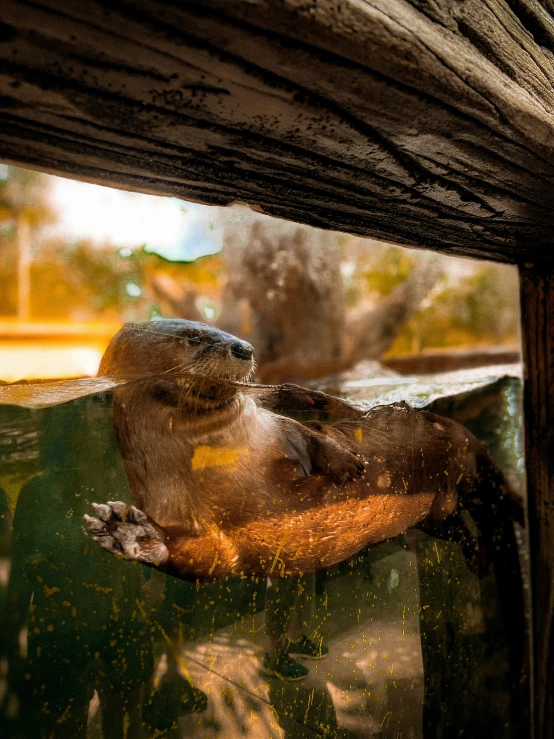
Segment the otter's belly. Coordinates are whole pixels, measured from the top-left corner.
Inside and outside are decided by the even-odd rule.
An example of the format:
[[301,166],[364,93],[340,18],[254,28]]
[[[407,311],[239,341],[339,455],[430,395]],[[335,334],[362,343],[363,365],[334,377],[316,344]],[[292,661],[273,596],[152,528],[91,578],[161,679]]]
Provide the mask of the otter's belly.
[[273,490],[271,478],[259,461],[250,457],[245,465],[242,460],[206,465],[201,469],[197,469],[192,476],[196,499],[202,501],[206,519],[212,519],[219,525],[234,525],[256,516],[278,512],[284,508],[277,490]]
[[293,517],[322,508],[330,515],[332,510],[341,511],[356,510],[360,501],[372,501],[370,506],[376,505],[375,500],[413,497],[422,491],[434,497],[446,491],[446,478],[440,479],[424,467],[411,477],[398,460],[378,458],[370,461],[362,478],[345,484],[337,484],[320,474],[306,476],[298,466],[282,458],[269,458],[249,450],[241,454],[227,452],[216,448],[204,452],[201,465],[197,465],[194,474],[195,498],[202,502],[204,520],[213,522],[226,529],[284,516]]
[[278,517],[253,520],[233,533],[239,544],[240,558],[239,570],[255,572],[263,572],[277,576],[291,576],[309,573],[332,566],[352,556],[364,547],[393,537],[420,523],[429,513],[434,497],[433,493],[419,493],[411,496],[398,496],[376,495],[364,500],[344,500],[313,507],[303,512],[289,513]]
[[[210,461],[194,471],[194,484],[197,499],[202,500],[207,518],[226,528],[242,525],[253,520],[269,518],[287,513],[299,513],[321,504],[329,492],[338,490],[325,481],[321,475],[307,477],[298,466],[282,458],[269,458],[250,450],[247,454],[230,457],[226,460],[219,450]],[[348,490],[342,490],[343,499],[348,497]]]

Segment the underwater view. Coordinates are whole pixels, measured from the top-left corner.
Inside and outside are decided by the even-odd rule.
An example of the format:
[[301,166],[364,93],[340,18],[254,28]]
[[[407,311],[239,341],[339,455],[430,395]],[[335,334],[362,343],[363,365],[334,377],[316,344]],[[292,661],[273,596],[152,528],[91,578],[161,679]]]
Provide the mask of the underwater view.
[[[485,552],[470,552],[461,521],[455,521],[446,533],[413,528],[364,546],[342,559],[340,535],[315,556],[333,563],[327,567],[301,565],[315,571],[282,578],[283,551],[271,552],[277,560],[247,571],[189,572],[178,578],[137,561],[127,561],[99,547],[87,533],[83,517],[94,515],[93,503],[134,502],[113,431],[114,391],[93,392],[103,378],[81,381],[74,400],[60,399],[56,384],[20,385],[18,398],[1,406],[2,536],[3,721],[9,737],[302,736],[348,737],[509,736],[506,719],[517,714],[517,663],[521,664],[524,626],[517,613],[519,583],[506,585]],[[415,406],[459,420],[484,442],[514,486],[521,486],[520,383],[516,366],[457,372],[399,382],[390,377],[343,381],[342,394],[353,399],[352,408],[361,413],[405,397]],[[328,425],[345,413],[340,404],[326,403],[314,390],[310,411],[305,395],[278,397],[252,386],[261,406],[286,409],[288,417]],[[276,644],[285,638],[289,662],[270,660]],[[237,475],[236,462],[215,458],[215,469]],[[265,533],[268,540],[277,526],[274,515]],[[510,550],[510,534],[494,545]]]

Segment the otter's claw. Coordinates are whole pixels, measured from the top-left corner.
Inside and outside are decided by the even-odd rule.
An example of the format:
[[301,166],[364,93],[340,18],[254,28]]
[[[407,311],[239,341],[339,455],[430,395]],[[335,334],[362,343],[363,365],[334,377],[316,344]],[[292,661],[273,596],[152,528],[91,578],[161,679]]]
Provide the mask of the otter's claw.
[[356,455],[351,453],[349,460],[345,462],[343,473],[342,482],[354,481],[362,477],[365,471],[365,462]]
[[353,453],[344,450],[343,455],[334,458],[332,467],[328,473],[335,478],[338,483],[342,484],[359,479],[364,474],[365,468],[365,462]]
[[120,501],[92,505],[96,517],[84,515],[85,527],[102,549],[125,558],[156,566],[166,563],[169,558],[169,553],[161,535],[149,521],[145,513],[133,506],[128,506]]
[[365,468],[365,461],[357,455],[335,441],[326,437],[324,443],[320,445],[318,462],[320,469],[326,476],[330,478],[337,484],[342,485],[358,479],[364,474]]
[[109,505],[105,504],[99,504],[93,503],[92,506],[96,514],[100,520],[105,522],[109,522],[112,516],[112,511]]

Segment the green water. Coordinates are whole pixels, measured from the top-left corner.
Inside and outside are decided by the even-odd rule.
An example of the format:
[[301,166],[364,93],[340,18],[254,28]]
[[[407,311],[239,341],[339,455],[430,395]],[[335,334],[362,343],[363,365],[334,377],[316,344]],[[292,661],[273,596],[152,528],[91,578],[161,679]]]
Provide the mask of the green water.
[[[304,661],[310,672],[302,682],[288,682],[259,673],[267,643],[268,606],[265,577],[228,577],[211,584],[182,581],[105,553],[85,533],[81,519],[94,502],[131,499],[112,431],[110,392],[105,391],[41,410],[0,405],[1,673],[2,737],[122,737],[380,737],[516,737],[505,635],[499,622],[498,592],[492,572],[480,579],[467,566],[459,546],[416,531],[381,544],[312,579],[305,594],[305,632],[330,648],[325,659]],[[404,398],[460,421],[483,440],[515,485],[522,482],[520,380],[489,369],[461,377],[390,379],[338,389],[364,407]]]

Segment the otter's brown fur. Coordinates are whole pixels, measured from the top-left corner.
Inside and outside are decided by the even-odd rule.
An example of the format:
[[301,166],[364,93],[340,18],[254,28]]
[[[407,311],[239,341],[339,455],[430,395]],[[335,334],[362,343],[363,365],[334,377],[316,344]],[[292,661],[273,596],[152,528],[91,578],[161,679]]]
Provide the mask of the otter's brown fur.
[[[303,424],[260,407],[246,391],[231,381],[247,380],[253,370],[252,347],[232,336],[201,324],[178,320],[126,325],[113,339],[103,359],[100,374],[138,379],[114,390],[114,428],[135,502],[162,531],[168,553],[161,558],[181,575],[210,578],[238,572],[271,573],[280,577],[312,572],[347,559],[367,545],[382,541],[420,524],[436,530],[462,506],[484,511],[483,488],[490,482],[490,496],[496,505],[510,507],[505,495],[510,490],[481,444],[460,424],[425,412],[417,412],[403,404],[379,407],[365,414],[352,408],[351,417],[326,426],[314,422]],[[89,528],[107,549],[106,526],[97,522]],[[140,546],[148,551],[147,535]],[[148,562],[147,553],[136,557]]]

